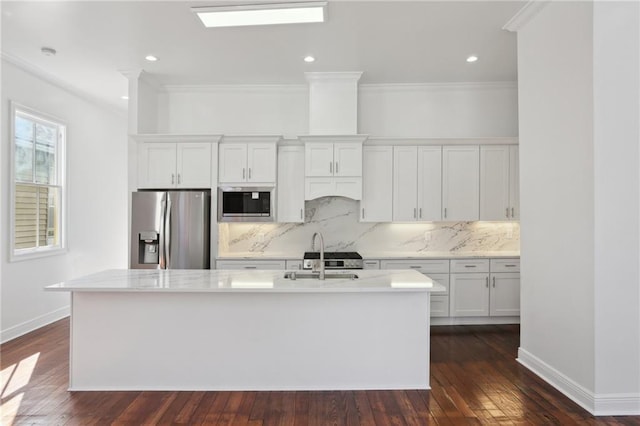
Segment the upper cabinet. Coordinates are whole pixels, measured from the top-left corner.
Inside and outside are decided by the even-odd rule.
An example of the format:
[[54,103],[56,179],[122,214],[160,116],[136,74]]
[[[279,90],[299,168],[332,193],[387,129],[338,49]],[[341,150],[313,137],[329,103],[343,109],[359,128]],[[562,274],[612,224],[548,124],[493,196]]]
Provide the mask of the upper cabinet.
[[402,222],[413,221],[436,221],[441,219],[442,189],[442,148],[438,146],[395,146],[394,151],[393,200],[393,220]]
[[442,219],[446,221],[475,221],[479,220],[480,193],[479,188],[479,146],[444,146],[442,150],[442,164],[443,168],[442,177],[443,181],[442,190]]
[[138,159],[137,163],[138,189],[158,189],[187,188],[192,189],[211,188],[212,184],[211,164],[213,142],[217,142],[219,137],[206,137],[210,142],[187,142],[191,140],[202,140],[202,137],[155,135],[139,135],[134,137],[138,142]]
[[246,183],[265,184],[276,184],[276,144],[280,137],[239,137],[225,137],[219,148],[219,184],[241,184]]
[[304,222],[304,182],[305,158],[304,147],[300,145],[296,146],[291,146],[285,145],[278,148],[278,160],[277,183],[276,193],[277,195],[277,206],[276,217],[278,222],[296,222],[300,223]]
[[519,215],[518,170],[518,146],[494,146],[488,145],[480,147],[480,220],[504,220],[517,219]]
[[363,188],[362,199],[360,205],[360,220],[363,222],[391,222],[393,219],[392,213],[393,187],[393,147],[389,146],[365,146],[363,149]]
[[362,145],[367,136],[357,135],[353,136],[305,136],[299,138],[305,143],[305,199],[309,200],[324,196],[343,196],[358,200],[362,199]]

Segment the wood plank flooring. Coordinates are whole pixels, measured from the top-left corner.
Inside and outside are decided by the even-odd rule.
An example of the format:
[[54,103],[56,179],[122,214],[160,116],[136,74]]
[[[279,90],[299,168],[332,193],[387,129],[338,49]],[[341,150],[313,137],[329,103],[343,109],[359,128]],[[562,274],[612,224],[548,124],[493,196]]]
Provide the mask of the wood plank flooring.
[[430,391],[414,391],[238,392],[67,392],[68,368],[69,320],[62,320],[0,346],[0,373],[2,425],[141,425],[197,424],[258,426],[281,425],[462,425],[640,425],[640,417],[601,417],[595,418],[521,366],[515,361],[519,339],[519,326],[473,326],[433,327],[432,332],[432,371]]

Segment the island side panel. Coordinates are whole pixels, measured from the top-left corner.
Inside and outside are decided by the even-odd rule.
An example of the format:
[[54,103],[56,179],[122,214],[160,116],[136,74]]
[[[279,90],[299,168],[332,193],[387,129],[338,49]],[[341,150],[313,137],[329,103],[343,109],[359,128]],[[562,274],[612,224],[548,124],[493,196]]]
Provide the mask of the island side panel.
[[337,390],[360,389],[429,389],[429,293],[422,291],[326,293],[210,293],[73,292],[70,390]]

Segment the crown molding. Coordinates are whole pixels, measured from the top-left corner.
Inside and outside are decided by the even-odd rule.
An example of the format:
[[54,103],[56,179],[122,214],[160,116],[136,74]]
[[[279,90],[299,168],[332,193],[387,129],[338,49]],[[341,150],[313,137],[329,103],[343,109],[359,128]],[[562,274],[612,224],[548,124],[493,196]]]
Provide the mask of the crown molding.
[[358,88],[362,91],[411,91],[424,90],[435,91],[458,90],[477,90],[500,89],[517,89],[517,81],[501,81],[499,82],[462,82],[440,83],[394,83],[372,84],[361,84]]
[[95,105],[99,107],[107,110],[120,116],[126,116],[127,112],[127,108],[119,108],[112,105],[100,98],[92,95],[79,88],[28,62],[20,58],[0,50],[0,58],[4,61],[35,77],[59,88],[69,93]]
[[550,3],[550,0],[531,0],[524,5],[503,27],[503,29],[512,32],[516,32],[523,28],[528,22]]
[[305,93],[309,91],[307,85],[293,84],[240,84],[218,85],[165,85],[161,87],[161,91],[168,93],[190,93],[241,92],[283,92],[296,93],[296,92]]

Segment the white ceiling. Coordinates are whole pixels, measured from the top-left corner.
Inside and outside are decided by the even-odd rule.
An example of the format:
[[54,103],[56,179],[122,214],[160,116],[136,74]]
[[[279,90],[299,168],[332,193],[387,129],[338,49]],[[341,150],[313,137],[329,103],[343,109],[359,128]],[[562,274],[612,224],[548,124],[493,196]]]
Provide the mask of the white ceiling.
[[[517,77],[515,34],[502,30],[502,26],[524,5],[524,1],[329,1],[327,23],[206,29],[189,9],[193,6],[238,3],[232,1],[137,1],[90,1],[2,2],[2,53],[7,57],[28,64],[92,96],[121,108],[126,108],[126,102],[119,97],[127,92],[127,83],[120,71],[143,69],[163,84],[305,84],[305,71],[364,71],[360,83],[397,83],[515,81]],[[58,50],[57,56],[45,56],[39,51],[44,45]],[[470,53],[479,56],[479,61],[470,65],[465,60]],[[153,64],[143,60],[148,53],[161,58]],[[316,62],[309,64],[302,60],[308,53],[316,57]]]

